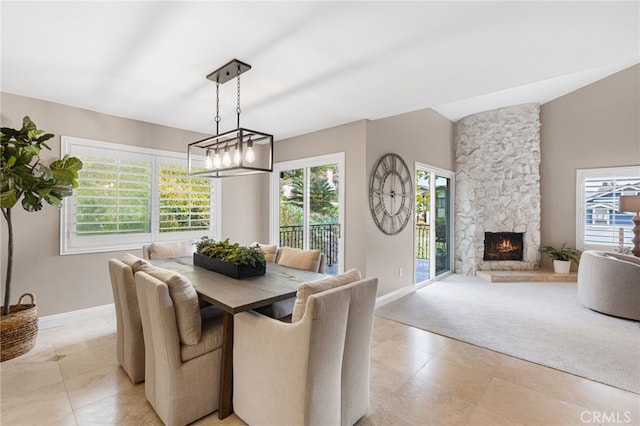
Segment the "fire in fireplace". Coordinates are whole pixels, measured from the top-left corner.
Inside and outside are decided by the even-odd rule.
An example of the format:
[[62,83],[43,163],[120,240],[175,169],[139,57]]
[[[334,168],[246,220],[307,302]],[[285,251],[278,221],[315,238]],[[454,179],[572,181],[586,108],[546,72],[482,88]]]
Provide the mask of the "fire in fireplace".
[[484,249],[484,261],[495,261],[508,260],[523,261],[523,233],[509,232],[485,232]]

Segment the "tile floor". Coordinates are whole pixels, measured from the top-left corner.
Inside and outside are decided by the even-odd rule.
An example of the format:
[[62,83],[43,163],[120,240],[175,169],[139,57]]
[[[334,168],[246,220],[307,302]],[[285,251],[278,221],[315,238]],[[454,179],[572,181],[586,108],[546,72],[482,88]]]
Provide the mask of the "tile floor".
[[[370,408],[367,416],[358,422],[358,426],[451,425],[547,425],[551,426],[611,424],[640,425],[640,396],[635,394],[457,341],[381,318],[376,316],[372,346]],[[26,355],[0,364],[1,384],[0,422],[2,426],[35,425],[162,425],[144,396],[144,384],[132,385],[124,373],[117,365],[115,357],[115,318],[105,317],[41,331],[36,348]],[[245,425],[235,414],[220,422],[215,413],[195,423],[199,425]]]

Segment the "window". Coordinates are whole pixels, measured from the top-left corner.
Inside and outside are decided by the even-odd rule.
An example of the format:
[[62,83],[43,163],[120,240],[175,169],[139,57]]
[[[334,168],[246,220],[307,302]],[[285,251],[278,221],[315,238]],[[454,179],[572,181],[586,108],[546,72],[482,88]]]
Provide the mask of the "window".
[[325,254],[326,274],[335,275],[343,271],[344,257],[344,189],[344,152],[276,163],[271,177],[270,195],[270,243],[303,249],[317,249]]
[[632,232],[633,224],[631,220],[634,215],[633,213],[619,211],[619,196],[624,195],[631,195],[640,194],[640,166],[623,167],[592,169],[581,169],[577,171],[577,195],[576,246],[581,250],[589,249],[612,250],[622,245],[627,247],[631,247]]
[[62,137],[62,152],[81,158],[84,164],[79,174],[78,185],[73,196],[65,199],[61,219],[61,254],[66,254],[135,249],[152,241],[194,239],[206,235],[216,238],[219,227],[216,221],[219,203],[214,202],[219,186],[208,179],[189,177],[185,154],[100,142],[68,137]]

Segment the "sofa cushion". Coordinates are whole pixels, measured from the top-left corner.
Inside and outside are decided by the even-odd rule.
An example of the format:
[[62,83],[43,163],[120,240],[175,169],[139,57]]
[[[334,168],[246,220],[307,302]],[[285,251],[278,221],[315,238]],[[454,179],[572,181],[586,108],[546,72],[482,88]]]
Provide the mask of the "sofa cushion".
[[282,247],[279,252],[278,263],[284,266],[302,270],[306,270],[314,272],[317,272],[320,264],[321,254],[319,250],[303,250],[286,247]]
[[255,247],[257,245],[260,247],[263,252],[265,256],[265,260],[272,263],[275,262],[277,251],[277,245],[269,245],[255,242],[251,244],[251,247]]
[[144,259],[138,257],[127,252],[123,257],[122,262],[131,267],[133,274],[140,271],[145,269],[151,267],[151,264]]
[[298,321],[303,317],[306,308],[307,300],[311,295],[357,281],[361,280],[361,275],[358,269],[352,269],[342,274],[328,278],[316,281],[303,283],[298,287],[295,304],[294,304],[292,316],[292,322]]
[[182,344],[189,345],[195,345],[201,340],[201,328],[202,324],[198,297],[197,293],[188,279],[179,273],[152,266],[143,271],[167,284],[170,296],[173,301],[179,337]]
[[195,246],[192,241],[180,241],[176,242],[169,242],[151,243],[149,250],[149,259],[163,259],[167,258],[187,256],[193,253],[195,249]]

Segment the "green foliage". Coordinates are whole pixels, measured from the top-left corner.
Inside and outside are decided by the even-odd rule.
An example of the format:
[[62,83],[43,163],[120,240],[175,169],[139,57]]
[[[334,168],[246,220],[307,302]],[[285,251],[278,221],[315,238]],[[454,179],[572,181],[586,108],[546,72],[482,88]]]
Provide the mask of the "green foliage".
[[302,226],[303,222],[303,212],[302,208],[288,203],[280,203],[280,226]]
[[63,198],[72,195],[73,189],[78,186],[77,179],[83,164],[78,158],[66,155],[61,159],[53,161],[47,166],[41,162],[40,154],[43,148],[51,149],[45,142],[55,135],[39,130],[29,117],[25,115],[21,130],[6,128],[0,128],[1,155],[0,164],[0,206],[8,227],[8,249],[3,314],[7,316],[9,312],[13,257],[13,227],[11,215],[11,210],[20,200],[23,209],[29,212],[40,211],[43,207],[43,201],[53,206],[61,207]]
[[[334,166],[311,167],[309,191],[309,210],[315,222],[320,223],[329,223],[338,215],[338,194],[335,188],[327,182],[326,178],[322,176],[329,169],[336,171]],[[282,179],[291,181],[292,188],[290,196],[281,196],[281,205],[285,205],[288,210],[283,213],[294,213],[296,207],[301,213],[304,203],[304,180],[301,168],[296,170],[284,172]],[[290,222],[285,224],[287,225],[295,225],[303,223]]]
[[250,265],[254,266],[266,264],[264,253],[258,245],[251,247],[242,246],[238,243],[231,244],[228,239],[218,242],[205,236],[196,243],[196,252],[206,256],[241,265]]
[[566,247],[566,241],[560,248],[556,248],[551,246],[545,246],[542,250],[554,260],[559,260],[568,261],[572,260],[579,264],[581,253],[582,252],[574,248]]
[[27,211],[32,212],[41,210],[43,206],[43,200],[52,205],[60,207],[63,198],[72,195],[73,188],[77,187],[78,172],[82,167],[82,163],[78,158],[65,155],[62,159],[54,161],[48,166],[41,163],[40,153],[43,148],[51,149],[45,142],[55,135],[37,129],[29,117],[24,116],[22,129],[0,128],[2,152],[0,170],[1,202],[0,206],[4,209],[12,208],[22,199],[21,205]]

